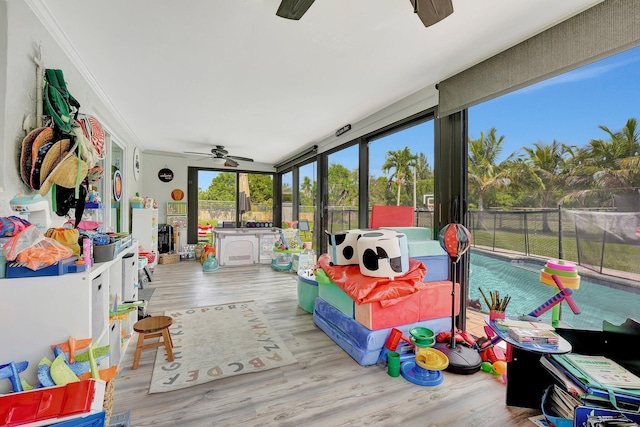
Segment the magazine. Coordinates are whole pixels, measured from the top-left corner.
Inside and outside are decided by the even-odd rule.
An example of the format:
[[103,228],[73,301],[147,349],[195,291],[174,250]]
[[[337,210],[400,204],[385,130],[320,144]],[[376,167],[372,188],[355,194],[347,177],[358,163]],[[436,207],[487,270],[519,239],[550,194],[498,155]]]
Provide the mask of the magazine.
[[640,389],[640,378],[625,368],[614,361],[604,356],[596,356],[584,355],[573,353],[569,353],[563,356],[574,366],[590,377],[592,380],[605,386],[634,389]]

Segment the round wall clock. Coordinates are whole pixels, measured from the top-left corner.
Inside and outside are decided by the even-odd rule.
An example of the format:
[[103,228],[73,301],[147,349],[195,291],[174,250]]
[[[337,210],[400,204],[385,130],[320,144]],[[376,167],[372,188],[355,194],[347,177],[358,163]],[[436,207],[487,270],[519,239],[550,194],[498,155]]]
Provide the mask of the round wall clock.
[[139,151],[137,147],[134,147],[133,154],[133,175],[135,180],[137,181],[139,180],[140,170],[140,155]]
[[169,182],[173,180],[174,176],[174,174],[172,170],[168,168],[162,168],[158,173],[158,178],[163,182]]

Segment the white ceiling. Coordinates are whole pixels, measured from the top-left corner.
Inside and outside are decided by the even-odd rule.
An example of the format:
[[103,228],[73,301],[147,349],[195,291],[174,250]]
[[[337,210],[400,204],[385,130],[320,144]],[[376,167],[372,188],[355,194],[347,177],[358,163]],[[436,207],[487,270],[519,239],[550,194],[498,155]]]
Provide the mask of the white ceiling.
[[453,0],[454,14],[426,29],[414,13],[411,0],[317,0],[299,22],[275,16],[280,0],[31,0],[31,5],[44,15],[54,37],[65,39],[66,49],[96,88],[130,135],[122,135],[145,151],[181,152],[188,151],[207,152],[212,144],[224,145],[232,155],[250,157],[264,163],[275,164],[303,148],[321,142],[347,123],[354,123],[422,89],[432,88],[435,84],[602,1],[594,0]]

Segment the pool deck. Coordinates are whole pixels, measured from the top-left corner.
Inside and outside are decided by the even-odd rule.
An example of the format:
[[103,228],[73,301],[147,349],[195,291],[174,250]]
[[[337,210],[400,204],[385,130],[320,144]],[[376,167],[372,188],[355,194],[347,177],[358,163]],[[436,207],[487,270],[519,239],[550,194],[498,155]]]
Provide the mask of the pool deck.
[[481,312],[474,309],[467,309],[467,320],[466,331],[470,333],[476,337],[481,337],[486,336],[484,329],[485,323],[484,319],[486,314]]

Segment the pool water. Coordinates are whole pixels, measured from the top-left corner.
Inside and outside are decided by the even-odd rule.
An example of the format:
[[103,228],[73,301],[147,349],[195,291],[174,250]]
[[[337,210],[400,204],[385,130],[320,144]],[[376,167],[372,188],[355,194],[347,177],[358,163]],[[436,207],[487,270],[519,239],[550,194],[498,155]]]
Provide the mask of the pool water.
[[[469,299],[479,299],[483,311],[489,311],[478,288],[480,287],[489,299],[489,291],[499,291],[501,299],[508,294],[512,298],[506,310],[507,316],[517,316],[529,313],[545,302],[555,294],[555,288],[542,283],[539,278],[540,270],[545,264],[527,260],[508,260],[472,251],[470,258]],[[561,320],[575,328],[597,330],[602,330],[602,321],[606,320],[614,324],[622,324],[628,317],[640,319],[640,287],[625,290],[606,286],[606,283],[599,283],[589,278],[581,277],[580,287],[573,294],[573,299],[582,313],[576,316],[565,301],[561,303]],[[552,309],[548,309],[540,318],[550,321]]]

